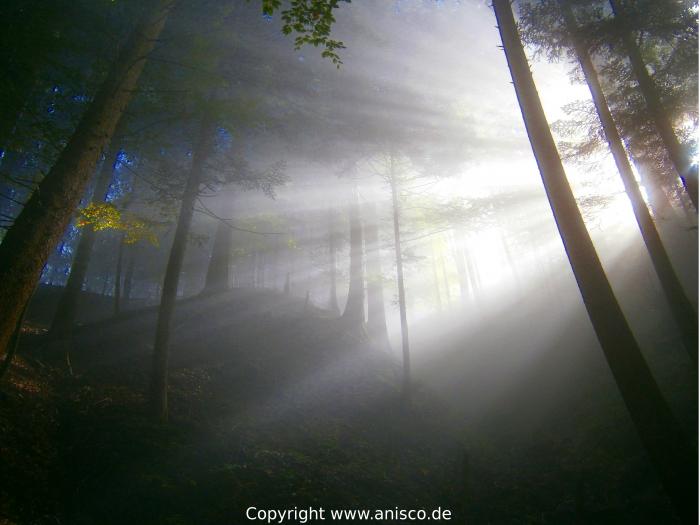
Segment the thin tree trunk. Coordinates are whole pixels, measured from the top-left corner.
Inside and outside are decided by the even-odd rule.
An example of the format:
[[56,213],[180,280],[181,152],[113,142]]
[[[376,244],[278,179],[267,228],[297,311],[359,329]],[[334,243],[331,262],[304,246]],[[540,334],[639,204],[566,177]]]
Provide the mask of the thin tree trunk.
[[437,256],[435,248],[433,242],[432,251],[432,257],[431,264],[433,283],[435,295],[437,302],[438,311],[441,312],[443,311],[443,306],[442,295],[440,291],[440,285],[437,267]]
[[641,182],[649,197],[650,205],[654,215],[659,218],[666,219],[669,215],[674,213],[672,206],[666,191],[663,187],[654,177],[648,162],[639,160],[628,146],[627,148],[630,158],[641,178]]
[[336,266],[337,252],[337,232],[336,234],[333,210],[329,208],[328,213],[329,231],[328,235],[329,249],[329,279],[330,283],[329,298],[329,308],[331,312],[337,315],[339,314],[338,300],[337,295],[337,270]]
[[689,523],[697,523],[697,486],[696,455],[662,395],[645,361],[616,299],[599,260],[576,203],[550,132],[518,33],[509,0],[492,0],[505,53],[525,125],[551,207],[586,308],[603,351],[638,433],[667,492],[682,519]]
[[124,305],[123,303],[124,308],[127,308],[131,298],[131,294],[133,285],[133,278],[135,266],[136,256],[134,252],[134,247],[135,246],[131,245],[129,250],[130,254],[127,265],[124,279],[122,296]]
[[444,256],[440,255],[439,259],[441,272],[443,279],[443,283],[445,290],[445,303],[449,309],[451,301],[451,296],[450,291],[449,280],[446,268]]
[[482,298],[481,279],[480,273],[477,261],[475,261],[471,253],[471,251],[467,243],[468,239],[464,238],[464,243],[462,248],[463,256],[467,266],[467,271],[472,292],[472,298],[475,303],[480,303]]
[[193,154],[192,164],[184,192],[173,242],[170,252],[163,283],[155,337],[151,383],[150,398],[153,415],[162,422],[166,422],[168,418],[168,394],[167,396],[170,328],[176,301],[180,276],[196,199],[197,197],[205,160],[209,155],[213,146],[214,136],[213,121],[208,112],[203,118]]
[[453,232],[451,247],[451,253],[456,266],[459,278],[460,290],[460,299],[463,304],[469,296],[469,285],[466,267],[464,257],[464,253],[460,246],[458,246],[456,236]]
[[148,56],[154,47],[163,28],[173,0],[158,0],[132,34],[70,140],[49,172],[6,234],[0,248],[0,353],[6,349],[25,304],[29,299],[51,252],[60,241],[105,147],[109,142],[120,119],[132,96]]
[[350,254],[349,287],[347,301],[342,317],[347,322],[349,326],[356,327],[362,326],[365,322],[364,301],[363,251],[363,236],[359,210],[359,196],[355,190],[349,209],[350,241]]
[[513,256],[510,248],[509,243],[504,230],[502,228],[500,231],[500,236],[501,246],[507,262],[509,269],[514,280],[515,280],[516,288],[519,294],[521,287],[521,281],[520,272],[518,268],[518,264]]
[[124,255],[125,237],[126,237],[123,232],[118,239],[119,244],[117,254],[117,258],[115,274],[114,293],[114,316],[118,316],[121,311],[122,274],[123,260]]
[[[49,333],[52,339],[65,339],[70,338],[76,319],[83,287],[87,273],[96,237],[96,233],[90,225],[83,228],[70,269],[70,273],[65,287],[61,294],[56,311],[53,318]],[[113,143],[104,161],[96,180],[91,203],[97,203],[102,202],[106,199],[106,195],[118,161],[119,147]]]
[[560,0],[567,30],[570,35],[587,83],[590,89],[596,110],[602,125],[611,151],[633,209],[640,231],[674,319],[682,335],[683,343],[693,362],[697,364],[698,354],[698,317],[695,309],[686,295],[665,249],[633,173],[622,142],[599,81],[597,73],[585,45],[581,39],[574,14],[567,0]]
[[639,49],[633,39],[627,23],[623,8],[618,0],[609,0],[615,18],[620,24],[622,32],[622,42],[637,80],[653,121],[665,146],[671,161],[680,177],[697,213],[698,207],[698,179],[697,168],[693,169],[692,162],[688,154],[683,148],[679,141],[666,111],[662,103],[656,86],[647,69]]
[[394,241],[395,255],[397,270],[397,280],[402,346],[403,368],[403,382],[402,389],[405,402],[409,402],[411,394],[410,389],[410,382],[411,374],[409,341],[407,315],[402,254],[400,232],[400,212],[396,176],[394,166],[394,159],[392,154],[389,159],[390,165],[389,180],[391,188],[392,198],[392,210],[394,234]]
[[3,358],[2,363],[0,363],[0,381],[10,368],[13,360],[19,348],[19,343],[21,336],[21,331],[24,320],[29,305],[29,301],[23,309],[22,313],[11,338],[8,350]]
[[365,208],[365,218],[364,229],[366,260],[367,304],[367,326],[369,335],[380,344],[388,343],[388,336],[385,309],[382,277],[381,256],[379,241],[378,215],[375,203],[366,203]]
[[222,291],[228,289],[230,259],[231,255],[232,235],[231,229],[227,224],[222,221],[218,221],[211,256],[208,267],[205,282],[205,292]]
[[102,280],[102,288],[100,294],[103,297],[107,295],[107,291],[109,287],[110,279],[110,269],[108,265],[104,270]]

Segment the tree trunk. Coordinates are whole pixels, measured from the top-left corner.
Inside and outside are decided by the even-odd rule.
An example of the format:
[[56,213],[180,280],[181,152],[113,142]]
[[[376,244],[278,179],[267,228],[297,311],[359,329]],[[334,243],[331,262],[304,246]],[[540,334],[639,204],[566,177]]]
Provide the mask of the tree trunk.
[[638,433],[667,492],[682,519],[689,523],[697,523],[697,489],[696,452],[692,449],[654,380],[615,297],[594,248],[569,185],[547,123],[516,27],[509,0],[492,0],[504,49],[525,125],[551,207],[586,308],[603,351]]
[[0,364],[0,382],[3,377],[9,370],[12,364],[12,362],[18,350],[21,336],[21,331],[24,320],[29,305],[29,301],[23,309],[22,313],[11,338],[9,343],[8,350],[5,354],[1,363]]
[[124,255],[125,237],[126,237],[123,232],[118,239],[118,247],[116,267],[115,273],[114,294],[113,301],[114,299],[114,316],[118,316],[121,311],[122,276],[123,259]]
[[468,237],[465,236],[462,248],[463,257],[466,263],[468,276],[471,288],[471,293],[472,299],[475,304],[481,303],[482,297],[481,277],[477,261],[475,261],[472,255],[471,250],[468,244]]
[[442,272],[443,283],[445,290],[445,303],[449,309],[451,301],[450,287],[449,280],[445,263],[445,259],[444,256],[440,255],[438,261],[439,259],[441,274]]
[[178,288],[192,217],[202,175],[204,163],[212,149],[214,141],[213,119],[207,114],[203,118],[197,140],[193,152],[193,159],[183,196],[172,246],[170,252],[163,282],[161,298],[158,315],[154,346],[150,398],[153,415],[162,422],[168,422],[168,398],[167,394],[170,327],[174,311]]
[[[87,273],[96,237],[96,233],[91,226],[85,226],[82,232],[75,253],[67,283],[61,294],[56,311],[53,318],[49,333],[51,338],[58,339],[66,339],[71,336],[73,327],[76,321],[80,298]],[[102,202],[106,199],[106,195],[116,167],[119,149],[116,145],[112,145],[109,152],[104,161],[96,180],[91,202],[96,203]]]
[[666,191],[654,176],[648,161],[640,161],[628,147],[629,155],[640,176],[642,185],[646,190],[649,197],[649,202],[654,216],[661,219],[665,219],[674,214],[673,208]]
[[329,208],[328,212],[329,234],[328,232],[329,252],[329,279],[330,283],[329,300],[329,310],[338,316],[339,312],[337,294],[337,270],[336,266],[337,252],[337,232],[336,234],[333,210]]
[[697,169],[693,167],[691,159],[680,143],[674,130],[668,115],[662,103],[656,86],[647,69],[638,46],[634,41],[631,33],[627,26],[624,10],[618,0],[609,0],[615,19],[620,25],[622,32],[622,42],[639,85],[652,119],[666,148],[669,158],[674,166],[697,212],[698,208],[698,178]]
[[437,255],[433,241],[432,252],[432,256],[431,265],[434,291],[437,304],[437,308],[438,312],[443,312],[443,306],[442,295],[440,289],[440,285],[437,267]]
[[107,295],[107,291],[109,287],[110,279],[110,270],[109,266],[105,266],[102,278],[102,286],[100,294],[103,297]]
[[469,296],[469,284],[463,251],[458,244],[457,236],[453,234],[451,246],[451,252],[459,278],[460,290],[460,299],[463,304]]
[[599,81],[598,76],[587,49],[579,35],[579,31],[574,14],[567,0],[560,0],[567,30],[573,41],[575,50],[593,99],[596,110],[602,125],[611,151],[633,209],[636,220],[672,314],[681,333],[683,342],[693,362],[697,365],[698,353],[698,332],[697,313],[685,293],[668,256],[633,173],[622,142]]
[[40,277],[43,266],[64,233],[104,149],[111,139],[116,126],[131,98],[145,63],[163,28],[173,0],[158,0],[132,34],[70,140],[49,172],[6,234],[0,248],[0,353],[6,348],[23,309]]
[[352,327],[360,327],[365,323],[364,301],[363,251],[363,239],[362,228],[359,209],[359,197],[356,191],[354,191],[353,200],[349,207],[350,248],[349,290],[345,309],[341,317]]
[[375,203],[366,203],[365,208],[365,221],[364,226],[367,293],[367,327],[369,335],[377,342],[381,344],[388,343],[388,338],[383,289],[383,280],[379,239],[378,217]]
[[209,263],[205,281],[205,292],[209,292],[222,291],[228,289],[229,281],[229,271],[232,241],[231,228],[224,221],[218,221],[211,256]]
[[402,341],[403,373],[403,381],[402,390],[405,403],[410,401],[410,379],[411,375],[410,368],[410,355],[407,316],[402,254],[400,234],[400,212],[397,183],[394,167],[394,159],[392,154],[389,159],[390,165],[389,180],[391,188],[392,198],[392,208],[395,256],[397,269],[397,281],[400,321]]
[[130,256],[128,261],[124,279],[122,296],[123,298],[124,308],[128,307],[128,304],[131,298],[131,294],[133,285],[133,277],[135,266],[136,255],[134,252],[134,246],[130,245]]

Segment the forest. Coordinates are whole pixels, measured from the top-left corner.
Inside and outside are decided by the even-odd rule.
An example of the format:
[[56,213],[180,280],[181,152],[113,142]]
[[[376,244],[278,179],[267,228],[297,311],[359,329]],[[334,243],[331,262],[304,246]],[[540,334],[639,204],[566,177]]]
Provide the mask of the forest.
[[0,406],[0,525],[161,525],[336,522],[502,524],[697,524],[698,513],[698,3],[693,0],[4,0],[0,4]]

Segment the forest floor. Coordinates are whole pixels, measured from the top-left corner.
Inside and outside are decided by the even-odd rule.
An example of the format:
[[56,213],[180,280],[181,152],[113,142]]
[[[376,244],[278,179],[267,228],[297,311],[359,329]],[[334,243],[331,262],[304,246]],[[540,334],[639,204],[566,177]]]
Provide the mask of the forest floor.
[[[568,405],[565,416],[554,414],[540,423],[547,430],[544,437],[515,446],[504,437],[511,429],[494,432],[469,427],[469,418],[444,397],[470,396],[459,383],[440,394],[417,380],[410,409],[401,402],[399,364],[385,349],[374,346],[362,330],[350,330],[339,320],[299,299],[269,291],[239,289],[180,301],[173,324],[171,352],[170,422],[166,425],[152,423],[145,405],[156,312],[154,308],[135,309],[115,319],[88,324],[77,330],[72,346],[49,344],[38,330],[24,336],[21,354],[0,392],[0,524],[246,524],[245,509],[330,508],[349,509],[450,509],[453,523],[538,524],[675,523],[672,513],[628,424],[618,425],[619,406],[600,414],[600,403],[583,391],[588,410],[577,413],[582,403]],[[448,359],[442,364],[441,379],[464,370]],[[69,348],[74,375],[67,374],[63,355]],[[605,406],[608,391],[597,394]],[[482,327],[485,332],[498,330],[498,325]],[[513,415],[494,412],[507,420]]]
[[42,347],[42,337],[25,337],[26,347],[4,390],[0,419],[2,455],[0,513],[9,523],[136,524],[245,523],[245,508],[281,509],[299,507],[362,509],[456,509],[462,491],[460,446],[445,408],[419,391],[410,410],[403,409],[397,378],[400,370],[385,352],[372,346],[363,332],[348,331],[340,320],[330,318],[322,311],[305,307],[303,300],[286,298],[274,292],[239,290],[182,301],[175,316],[171,354],[170,424],[153,424],[147,416],[145,398],[155,312],[150,308],[79,329],[70,352],[74,377],[62,370],[63,346]]

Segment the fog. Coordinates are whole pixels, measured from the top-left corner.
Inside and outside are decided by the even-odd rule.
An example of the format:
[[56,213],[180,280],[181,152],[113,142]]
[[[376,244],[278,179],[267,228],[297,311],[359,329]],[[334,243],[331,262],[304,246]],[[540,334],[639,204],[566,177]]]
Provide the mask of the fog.
[[[465,523],[621,523],[626,514],[637,523],[675,521],[599,343],[551,209],[517,99],[491,4],[479,1],[368,0],[339,4],[330,36],[342,43],[338,64],[322,55],[323,45],[294,47],[294,34],[285,36],[281,14],[262,15],[257,1],[225,6],[226,2],[177,3],[146,65],[136,94],[94,172],[109,172],[106,200],[119,214],[118,225],[76,214],[42,272],[26,317],[20,353],[74,377],[67,392],[92,388],[106,405],[138,411],[146,399],[153,348],[156,354],[189,180],[199,159],[201,169],[180,269],[174,271],[176,301],[166,322],[170,352],[170,432],[187,434],[183,452],[161,452],[198,483],[206,505],[223,509],[216,519],[184,510],[184,503],[157,503],[159,520],[171,504],[182,520],[167,523],[217,523],[246,521],[235,513],[255,503],[369,507],[451,505]],[[604,139],[601,148],[585,157],[563,157],[568,182],[616,297],[663,395],[683,428],[697,444],[697,362],[689,358],[642,237],[628,195]],[[555,141],[582,142],[590,135],[582,125],[571,134],[562,132],[575,116],[568,109],[579,102],[595,116],[588,88],[574,62],[563,56],[552,63],[533,46],[525,47],[530,66]],[[661,213],[652,206],[646,179],[633,169],[676,272],[697,313],[698,269],[697,216],[677,181],[664,187],[671,206]],[[85,232],[94,227],[96,235],[68,341],[55,337],[58,312]],[[75,488],[64,516],[109,520],[108,505],[117,505],[113,518],[155,519],[146,508],[150,489],[133,494],[135,509],[126,512],[119,505],[87,503]],[[109,502],[108,491],[125,489],[148,461],[134,457],[134,470],[110,477],[88,472],[85,490]],[[31,159],[32,144],[19,153],[3,150],[3,168],[29,176],[37,163],[46,174],[50,163]],[[239,483],[231,502],[216,495],[223,485],[203,473],[213,460]],[[16,218],[30,193],[9,184],[2,217]],[[119,428],[136,428],[93,407],[95,422],[75,423],[119,434]],[[84,193],[79,208],[102,200],[96,174]],[[355,453],[357,473],[341,455],[322,460],[326,445]],[[59,123],[84,103],[73,97],[65,108],[56,103]],[[55,80],[56,90],[87,92]],[[177,487],[179,474],[161,474]]]

